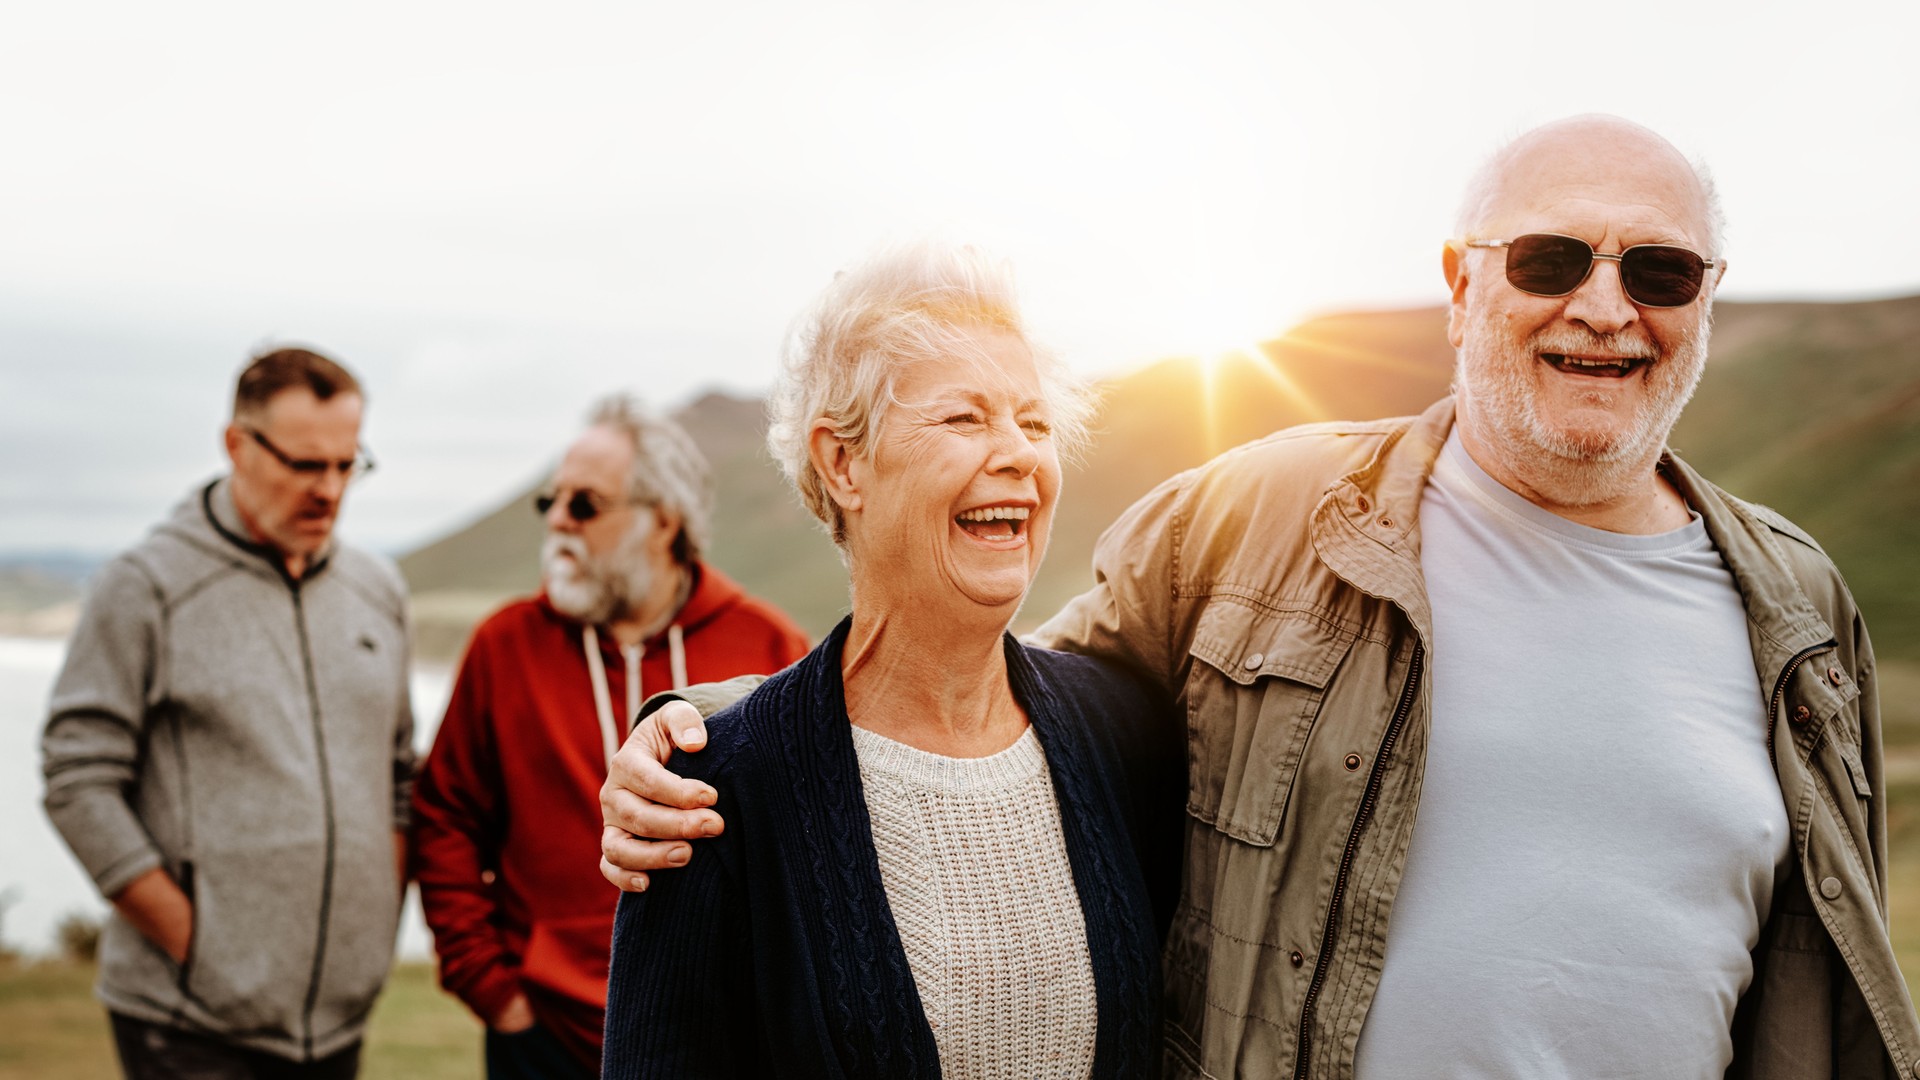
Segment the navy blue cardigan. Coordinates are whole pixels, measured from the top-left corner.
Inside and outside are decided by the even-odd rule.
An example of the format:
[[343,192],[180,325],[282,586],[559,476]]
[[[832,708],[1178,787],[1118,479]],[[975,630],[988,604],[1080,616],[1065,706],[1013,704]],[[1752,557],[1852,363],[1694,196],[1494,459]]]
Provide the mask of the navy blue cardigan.
[[[844,702],[840,663],[849,623],[843,621],[819,648],[710,721],[708,750],[675,756],[669,768],[715,786],[727,831],[719,838],[696,841],[689,867],[654,875],[650,891],[621,898],[614,930],[603,1063],[605,1077],[803,1076],[884,1080],[940,1076],[937,1052],[885,894]],[[1141,1078],[1159,1073],[1159,948],[1176,896],[1185,771],[1182,729],[1163,697],[1121,670],[1087,658],[1025,647],[1008,635],[1005,650],[1013,694],[1026,711],[1048,761],[1070,864],[1084,914],[1098,1015],[1093,1077]]]

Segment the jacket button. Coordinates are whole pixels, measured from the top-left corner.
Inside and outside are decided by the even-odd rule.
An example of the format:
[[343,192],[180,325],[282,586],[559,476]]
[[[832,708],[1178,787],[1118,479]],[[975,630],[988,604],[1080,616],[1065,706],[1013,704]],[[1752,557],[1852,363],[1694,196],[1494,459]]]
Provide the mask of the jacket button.
[[1344,762],[1345,766],[1348,771],[1357,771],[1362,763],[1361,757],[1356,753],[1351,753],[1345,756]]
[[1362,513],[1366,513],[1370,511],[1371,507],[1370,501],[1364,496],[1359,496],[1356,501],[1356,507]]
[[[1290,953],[1289,959],[1292,966],[1297,968],[1302,966],[1304,962],[1303,954],[1296,950]],[[1917,1069],[1920,1069],[1920,1065],[1917,1065]]]
[[1253,670],[1259,668],[1265,658],[1263,653],[1256,652],[1246,657],[1244,661],[1244,667],[1249,670]]
[[1840,670],[1836,667],[1830,667],[1827,672],[1828,678],[1832,685],[1837,687],[1843,684],[1844,678]]
[[1826,899],[1835,900],[1839,898],[1842,892],[1842,884],[1836,877],[1825,877],[1820,884],[1820,892]]
[[1389,529],[1393,527],[1393,522],[1391,518],[1383,516],[1378,520],[1381,527]]
[[1811,711],[1805,704],[1796,706],[1792,714],[1792,720],[1797,723],[1805,723],[1810,719]]

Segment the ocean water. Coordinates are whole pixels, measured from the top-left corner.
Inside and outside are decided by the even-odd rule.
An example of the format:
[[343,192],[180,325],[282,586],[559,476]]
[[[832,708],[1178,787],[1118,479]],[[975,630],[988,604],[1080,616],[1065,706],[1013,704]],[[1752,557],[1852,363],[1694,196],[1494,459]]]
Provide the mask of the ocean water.
[[[108,908],[48,821],[40,805],[42,791],[39,740],[53,681],[65,656],[65,641],[0,636],[0,910],[0,943],[27,954],[46,954],[56,951],[55,928],[67,914],[76,912],[95,918],[103,917]],[[429,746],[451,690],[451,671],[417,667],[410,682],[416,719],[415,743],[422,754]],[[416,894],[409,892],[398,945],[403,958],[422,959],[431,957],[431,940],[419,910]]]

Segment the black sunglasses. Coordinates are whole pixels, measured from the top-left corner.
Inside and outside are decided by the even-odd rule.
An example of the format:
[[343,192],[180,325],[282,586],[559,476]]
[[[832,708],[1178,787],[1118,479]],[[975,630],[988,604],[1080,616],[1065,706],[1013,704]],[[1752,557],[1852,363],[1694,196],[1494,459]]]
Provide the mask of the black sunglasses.
[[303,479],[316,482],[331,471],[338,471],[344,480],[350,482],[366,475],[375,469],[374,459],[363,449],[358,449],[356,457],[350,460],[340,461],[294,458],[275,446],[259,429],[243,428],[255,442],[288,469]]
[[[584,489],[575,489],[571,495],[561,504],[570,518],[577,523],[585,524],[601,514],[614,508],[614,504],[605,497]],[[535,496],[532,504],[540,517],[545,518],[556,503],[560,503],[558,496],[550,493],[542,493]]]
[[1617,254],[1596,253],[1590,244],[1576,237],[1533,232],[1508,240],[1466,240],[1467,248],[1506,248],[1506,278],[1514,288],[1534,296],[1557,297],[1572,293],[1588,278],[1596,260],[1616,261],[1626,296],[1642,307],[1665,308],[1684,306],[1699,296],[1707,270],[1721,265],[1686,248],[1657,244],[1634,245]]

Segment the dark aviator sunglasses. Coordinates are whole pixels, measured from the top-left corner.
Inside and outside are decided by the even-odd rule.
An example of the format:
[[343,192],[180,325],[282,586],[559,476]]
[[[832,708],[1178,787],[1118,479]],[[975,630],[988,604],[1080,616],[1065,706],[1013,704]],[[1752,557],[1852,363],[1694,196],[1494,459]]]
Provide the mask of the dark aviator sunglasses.
[[1556,234],[1532,233],[1505,240],[1466,240],[1467,248],[1506,248],[1506,278],[1514,288],[1534,296],[1557,297],[1571,294],[1590,276],[1595,261],[1617,262],[1622,285],[1628,298],[1642,307],[1665,308],[1685,306],[1697,297],[1704,283],[1706,271],[1722,265],[1685,248],[1660,244],[1634,245],[1617,254],[1598,253],[1585,240]]
[[560,503],[570,518],[577,523],[585,524],[601,514],[615,508],[615,504],[605,497],[584,489],[576,489],[563,502],[554,493],[539,493],[533,500],[533,506],[539,516],[546,517],[556,503]]

